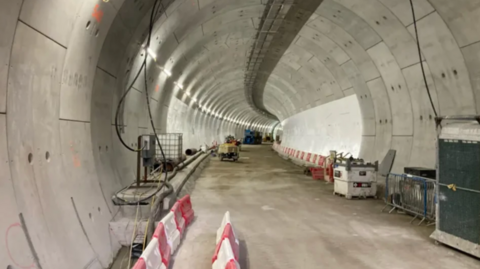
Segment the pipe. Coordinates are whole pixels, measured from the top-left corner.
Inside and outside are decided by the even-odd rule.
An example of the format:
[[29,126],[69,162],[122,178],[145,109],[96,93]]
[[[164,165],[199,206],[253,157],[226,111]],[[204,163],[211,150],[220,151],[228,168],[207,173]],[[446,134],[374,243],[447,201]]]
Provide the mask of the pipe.
[[[140,168],[141,170],[141,156],[142,152],[140,151],[138,151],[137,154],[137,173],[136,177],[137,187],[141,186],[140,185],[140,181],[141,173]],[[141,136],[138,136],[138,144],[140,147],[141,143],[142,145]]]
[[187,156],[191,156],[196,154],[198,150],[194,148],[190,148],[192,149],[187,149],[185,152],[185,153]]
[[184,180],[182,182],[178,187],[176,191],[175,190],[177,198],[183,187],[186,183],[190,177],[195,171],[199,164],[203,162],[203,160],[209,156],[209,154],[205,154],[194,166],[188,173]]

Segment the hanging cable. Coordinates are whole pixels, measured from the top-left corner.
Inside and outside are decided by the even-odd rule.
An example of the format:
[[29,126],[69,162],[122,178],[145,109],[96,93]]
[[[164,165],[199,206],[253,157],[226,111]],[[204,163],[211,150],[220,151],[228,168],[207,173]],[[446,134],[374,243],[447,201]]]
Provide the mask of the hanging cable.
[[[126,97],[130,91],[137,80],[142,71],[146,68],[146,61],[144,61],[134,78],[134,79],[128,87],[124,94],[122,96],[118,103],[115,115],[115,124],[116,134],[120,141],[123,146],[129,150],[133,152],[137,152],[141,151],[144,147],[136,149],[129,146],[123,139],[120,133],[118,121],[119,116],[121,107],[124,102]],[[157,7],[158,1],[159,0],[155,0],[154,5],[152,8],[150,19],[149,31],[148,33],[147,48],[149,47],[153,25],[154,18],[157,19],[156,15],[161,7],[160,3]],[[145,56],[147,56],[147,52],[145,49]]]
[[[151,111],[149,96],[148,90],[147,69],[148,71],[147,65],[148,53],[145,53],[144,64],[144,84],[147,104],[147,108],[149,116],[150,123],[162,156],[163,160],[162,167],[166,162],[166,158],[161,144],[157,134]],[[150,19],[149,34],[147,40],[146,49],[148,49],[150,44],[155,12],[155,8],[158,3],[158,0],[155,0],[155,1]],[[166,168],[166,164],[165,167],[165,178],[162,184],[159,188],[158,190],[162,189],[165,185],[168,179],[168,171]]]
[[140,68],[131,84],[130,85],[124,93],[119,101],[119,102],[116,109],[115,120],[115,128],[117,136],[119,139],[122,145],[129,150],[134,152],[138,152],[142,150],[144,148],[135,149],[127,145],[123,139],[120,133],[118,121],[119,114],[120,112],[120,108],[128,94],[133,87],[134,84],[138,78],[141,72],[144,68],[145,67],[145,63],[143,63]]
[[[137,79],[141,71],[145,72],[144,73],[144,84],[146,96],[147,106],[149,117],[150,122],[155,138],[160,150],[163,160],[166,161],[166,157],[157,134],[151,111],[148,89],[147,71],[148,69],[147,61],[149,56],[146,50],[148,50],[150,44],[152,31],[155,18],[155,14],[158,13],[158,9],[162,6],[160,5],[157,6],[158,0],[154,2],[150,19],[149,29],[145,48],[145,56],[141,67],[130,87],[122,97],[117,108],[116,123],[117,123],[118,114],[119,108],[121,104]],[[164,188],[167,183],[168,179],[168,172],[165,168],[165,178],[163,181],[159,180],[159,183],[155,192],[146,197],[142,198],[141,195],[139,200],[135,201],[128,201],[122,198],[118,197],[118,193],[119,193],[129,187],[123,189],[115,194],[115,198],[122,202],[122,204],[127,205],[134,205],[138,203],[144,202],[150,199],[155,196],[158,192]],[[170,187],[169,192],[173,191]],[[119,133],[117,127],[117,136]],[[163,169],[163,162],[162,164],[162,171]]]
[[422,72],[423,78],[427,92],[430,102],[433,111],[436,118],[438,116],[431,95],[426,76],[423,63],[422,58],[421,48],[418,33],[417,24],[416,20],[415,11],[413,3],[413,0],[410,0],[411,9],[412,11],[413,21],[415,32],[417,46],[419,57],[420,64]]

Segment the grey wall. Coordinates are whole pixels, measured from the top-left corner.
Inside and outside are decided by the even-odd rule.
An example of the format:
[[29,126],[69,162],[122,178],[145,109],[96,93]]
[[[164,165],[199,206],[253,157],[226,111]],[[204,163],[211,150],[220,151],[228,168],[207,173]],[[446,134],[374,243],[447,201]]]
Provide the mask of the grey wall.
[[[116,103],[141,63],[152,0],[0,0],[0,213],[0,268],[27,268],[37,256],[42,268],[106,268],[120,246],[109,232],[108,223],[115,213],[109,198],[113,192],[133,180],[135,155],[121,147],[112,126]],[[271,75],[264,93],[265,107],[282,121],[307,109],[353,94],[357,95],[363,119],[361,157],[381,159],[389,148],[397,149],[396,171],[406,165],[432,166],[434,159],[434,124],[433,115],[421,76],[408,0],[325,0],[296,38]],[[194,146],[203,138],[209,143],[231,133],[241,134],[244,127],[253,123],[260,131],[276,123],[252,112],[246,102],[243,87],[243,67],[264,6],[261,0],[163,0],[164,8],[154,28],[152,49],[157,53],[157,62],[149,61],[148,83],[154,120],[159,131],[175,130],[189,133],[186,144]],[[477,113],[479,102],[480,30],[480,3],[475,0],[414,0],[427,75],[435,106],[441,115]],[[143,82],[139,81],[128,97],[122,115],[124,126],[123,138],[131,145],[135,145],[137,135],[150,132]],[[162,71],[162,67],[172,72],[171,78]],[[184,91],[175,86],[174,82],[182,83]],[[177,126],[171,122],[183,120],[182,124]]]

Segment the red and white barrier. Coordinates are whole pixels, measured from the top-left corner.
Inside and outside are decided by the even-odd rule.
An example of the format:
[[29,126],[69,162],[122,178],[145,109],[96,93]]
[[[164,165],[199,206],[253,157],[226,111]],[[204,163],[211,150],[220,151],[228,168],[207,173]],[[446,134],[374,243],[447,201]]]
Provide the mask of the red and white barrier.
[[240,266],[238,262],[240,255],[240,251],[239,242],[235,234],[233,226],[230,219],[230,213],[227,211],[224,216],[220,227],[217,231],[216,245],[217,244],[214,255],[212,259],[212,269],[240,269]]
[[172,253],[173,252],[177,249],[179,245],[181,240],[181,236],[180,232],[177,227],[174,214],[173,212],[169,212],[161,221],[161,223],[163,223],[167,238],[167,241],[171,248]]
[[137,260],[137,261],[132,269],[147,269],[145,260],[141,257]]
[[178,200],[174,205],[171,210],[171,212],[173,212],[176,225],[177,228],[181,235],[183,232],[186,226],[185,224],[185,220],[182,215],[180,208],[180,204]]
[[180,210],[186,226],[187,226],[192,222],[194,217],[194,213],[189,195],[188,194],[180,200]]
[[147,269],[167,269],[169,263],[171,252],[170,246],[168,245],[164,228],[162,223],[159,223],[152,239],[147,246],[141,256],[141,258],[145,263]]
[[240,266],[234,256],[230,243],[228,239],[224,239],[219,245],[220,245],[219,249],[218,258],[214,261],[212,265],[212,269],[225,269],[229,268],[231,269],[235,268],[236,269],[240,269]]
[[169,265],[171,255],[173,254],[178,247],[180,243],[183,232],[184,233],[186,226],[192,222],[194,218],[194,213],[189,196],[187,195],[175,203],[171,210],[160,222],[157,226],[152,238],[139,259],[132,269],[167,269]]

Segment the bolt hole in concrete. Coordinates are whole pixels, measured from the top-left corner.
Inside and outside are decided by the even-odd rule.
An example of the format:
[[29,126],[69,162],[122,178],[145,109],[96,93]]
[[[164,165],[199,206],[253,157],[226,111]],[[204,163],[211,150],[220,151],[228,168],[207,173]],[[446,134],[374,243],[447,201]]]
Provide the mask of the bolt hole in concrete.
[[7,269],[14,269],[13,266],[9,265],[8,264]]
[[90,26],[91,22],[89,20],[86,25],[86,30],[88,30]]
[[29,153],[28,156],[28,160],[29,164],[32,164],[33,160],[33,156],[32,153]]
[[101,208],[99,206],[98,208],[98,212],[101,212]]
[[89,213],[89,218],[92,219],[92,215],[93,214]]
[[98,37],[99,35],[99,29],[97,29],[95,33],[95,37]]
[[45,158],[48,163],[50,160],[50,153],[47,151],[45,154]]

